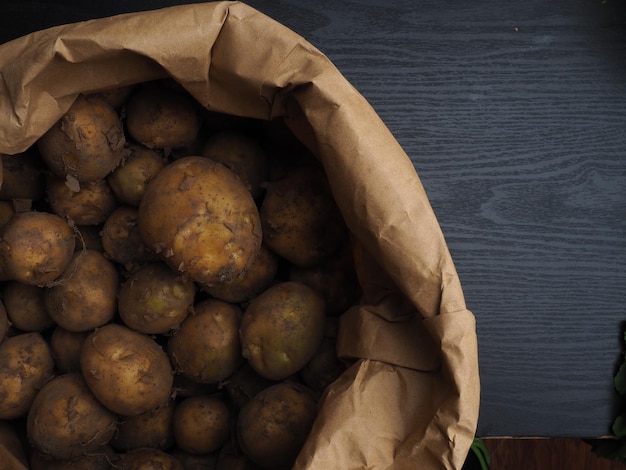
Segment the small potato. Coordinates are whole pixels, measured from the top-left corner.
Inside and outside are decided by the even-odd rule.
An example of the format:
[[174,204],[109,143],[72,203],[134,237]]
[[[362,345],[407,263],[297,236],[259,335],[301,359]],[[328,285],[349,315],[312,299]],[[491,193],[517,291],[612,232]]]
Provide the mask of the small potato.
[[174,436],[179,449],[196,455],[207,454],[218,451],[221,447],[230,437],[231,412],[221,396],[215,395],[188,397],[181,401],[175,410],[173,422]]
[[101,253],[93,250],[83,250],[75,253],[70,264],[62,277],[52,286],[46,288],[44,295],[45,306],[48,313],[57,325],[74,332],[88,331],[108,323],[117,312],[117,301],[116,297],[119,285],[119,276],[116,266]]
[[243,453],[263,469],[272,470],[286,470],[291,468],[307,437],[317,416],[317,402],[310,390],[300,384],[286,381],[273,386],[262,391],[251,400],[239,413],[236,425],[236,430],[239,444]]
[[101,237],[103,248],[107,257],[130,271],[145,263],[159,261],[160,257],[155,254],[143,241],[139,232],[138,223],[138,213],[137,208],[127,205],[123,205],[116,208],[109,216],[103,225]]
[[263,194],[262,184],[267,178],[268,171],[266,154],[258,141],[249,135],[239,130],[230,129],[219,132],[211,136],[205,144],[201,155],[223,164],[237,175],[250,191],[255,199],[259,199]]
[[129,153],[122,162],[108,177],[108,182],[119,203],[127,204],[136,207],[138,206],[145,192],[147,185],[154,177],[165,165],[165,161],[162,155],[156,151],[137,144],[129,144],[128,149]]
[[54,126],[38,139],[37,144],[42,158],[52,173],[64,179],[75,180],[81,183],[100,180],[106,177],[120,162],[124,154],[125,138],[121,121],[114,108],[98,95],[84,96],[80,95],[64,115]]
[[165,334],[178,328],[191,311],[195,296],[195,284],[189,279],[185,278],[165,264],[159,262],[144,265],[131,273],[129,278],[123,283],[119,291],[118,300],[118,311],[124,323],[133,330],[148,334]]
[[338,358],[336,348],[336,338],[325,337],[317,351],[311,359],[299,372],[299,376],[302,382],[314,391],[320,394],[346,370],[346,365]]
[[361,291],[357,276],[350,248],[343,248],[314,267],[307,267],[291,266],[288,274],[289,280],[300,282],[307,285],[315,290],[324,298],[328,315],[339,315],[348,309],[356,302]]
[[134,331],[122,325],[110,323],[90,333],[83,345],[81,356],[81,371],[90,389],[103,405],[115,413],[124,416],[135,415],[166,405],[172,392],[173,375],[168,356],[154,339],[149,336]]
[[155,409],[136,415],[124,417],[119,423],[117,429],[117,433],[110,443],[113,448],[119,451],[127,451],[144,447],[166,450],[172,447],[175,443],[174,439],[173,418],[177,403],[171,400],[165,406],[161,406]]
[[181,374],[198,383],[217,383],[231,375],[244,360],[241,354],[241,345],[239,337],[239,327],[241,319],[241,311],[239,307],[216,299],[206,299],[194,305],[194,314],[187,317],[183,322],[179,330],[169,338],[167,349],[168,354],[177,373]]
[[49,342],[56,367],[62,373],[75,373],[80,372],[80,355],[82,346],[90,331],[78,332],[69,331],[57,325],[52,332]]
[[317,168],[300,168],[291,172],[281,179],[266,183],[267,192],[261,204],[260,213],[265,244],[276,253],[295,265],[305,267],[315,266],[334,253],[348,239],[348,232],[339,210],[334,201],[323,171]]
[[30,332],[6,338],[0,345],[0,419],[12,419],[25,416],[40,389],[53,377],[54,362],[49,346],[40,333]]
[[259,375],[271,380],[283,380],[300,370],[314,355],[323,339],[326,317],[324,301],[314,290],[303,284],[291,281],[278,283],[269,288],[251,301],[242,318],[240,330],[243,355]]
[[193,144],[199,132],[200,124],[195,104],[188,94],[179,91],[159,81],[143,85],[132,94],[126,106],[126,126],[128,134],[137,142],[151,149],[170,149],[189,146]]
[[87,455],[98,450],[112,439],[116,428],[116,416],[99,402],[88,388],[82,376],[78,373],[58,376],[46,384],[37,395],[28,413],[27,422],[27,434],[29,442],[41,453],[54,459],[70,459]]
[[231,280],[242,274],[250,265],[259,251],[262,239],[261,227],[258,210],[250,193],[229,169],[222,165],[204,157],[186,157],[175,161],[164,168],[149,184],[138,210],[138,227],[143,240],[148,246],[159,254],[167,264],[187,275],[196,282],[210,285]]
[[106,180],[84,183],[80,187],[70,188],[63,179],[52,175],[46,179],[46,191],[47,199],[53,213],[71,221],[76,225],[98,225],[103,223],[109,215],[119,205]]
[[0,270],[7,279],[16,280],[27,284],[41,286],[55,281],[65,270],[71,262],[75,246],[75,240],[73,231],[65,220],[57,215],[44,212],[28,211],[15,214],[0,230]]
[[247,270],[232,280],[222,282],[211,285],[201,285],[202,289],[214,297],[232,303],[242,303],[251,299],[267,288],[273,281],[276,276],[278,267],[278,261],[277,256],[264,245],[262,244],[257,255]]
[[22,199],[36,201],[42,199],[44,195],[44,175],[47,169],[36,148],[32,147],[26,151],[15,155],[0,155],[2,168],[2,183],[0,186],[0,200],[11,201],[9,200]]
[[264,389],[276,384],[276,381],[272,381],[260,376],[247,362],[242,365],[224,381],[223,387],[227,394],[231,402],[237,409],[241,409],[246,403]]
[[121,455],[120,459],[116,464],[116,470],[185,470],[181,462],[175,456],[158,449],[148,448],[135,449]]
[[4,305],[10,321],[15,328],[24,331],[35,331],[42,332],[54,325],[54,321],[47,312],[44,300],[44,288],[15,281],[7,281],[2,286],[2,294],[4,301]]

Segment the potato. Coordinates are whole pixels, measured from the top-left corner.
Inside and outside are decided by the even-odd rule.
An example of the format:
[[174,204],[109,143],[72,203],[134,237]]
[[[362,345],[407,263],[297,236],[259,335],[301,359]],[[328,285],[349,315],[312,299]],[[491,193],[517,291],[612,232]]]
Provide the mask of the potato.
[[148,184],[160,170],[164,167],[166,163],[162,155],[157,151],[132,143],[128,145],[129,153],[122,162],[108,177],[108,182],[118,201],[122,203],[137,207],[141,200]]
[[229,169],[218,163],[204,157],[186,157],[175,161],[164,168],[149,184],[138,210],[138,227],[143,240],[148,246],[161,255],[165,262],[197,282],[210,285],[231,280],[242,274],[249,267],[259,251],[262,239],[261,227],[258,210],[250,193]]
[[211,285],[201,285],[202,290],[214,297],[232,303],[242,303],[249,300],[264,290],[272,283],[276,276],[278,268],[278,261],[277,256],[262,244],[257,255],[247,270],[232,280],[222,282]]
[[44,295],[46,310],[55,323],[68,330],[75,332],[88,331],[106,324],[113,318],[117,311],[117,293],[119,285],[119,276],[116,266],[101,253],[93,250],[86,250],[75,253],[70,264],[61,278],[52,286],[46,288]]
[[255,199],[259,199],[264,193],[262,185],[267,178],[268,171],[267,166],[267,159],[264,151],[258,141],[249,135],[239,130],[229,129],[216,133],[209,138],[203,148],[201,155],[223,164],[228,168],[233,171],[249,190]]
[[309,267],[318,264],[333,254],[347,239],[348,231],[333,198],[322,169],[306,167],[294,170],[280,180],[265,183],[266,193],[261,205],[260,212],[264,241],[269,248],[290,262],[298,266]]
[[124,154],[125,137],[121,121],[113,107],[98,95],[86,96],[80,95],[57,123],[37,140],[37,144],[41,157],[52,173],[64,179],[75,180],[81,183],[100,180],[106,177],[120,162]]
[[63,273],[70,263],[74,252],[75,242],[74,234],[67,222],[57,215],[44,212],[28,211],[15,214],[0,230],[0,270],[5,278],[22,282],[27,284],[40,286],[53,282]]
[[231,439],[220,449],[216,463],[215,470],[259,470],[259,467],[255,464],[246,456],[239,451],[233,439]]
[[15,281],[7,281],[2,286],[2,296],[8,317],[14,327],[23,331],[34,331],[43,332],[54,325],[54,321],[47,312],[44,301],[44,288]]
[[0,345],[0,419],[12,419],[25,416],[30,408],[32,403],[40,389],[53,377],[54,363],[50,349],[47,343],[39,332],[29,332],[6,338]]
[[299,376],[302,382],[315,392],[320,394],[346,370],[346,365],[338,358],[336,348],[336,338],[324,337],[322,342],[317,351],[311,359],[299,372]]
[[173,375],[168,357],[155,340],[149,336],[134,331],[122,325],[110,323],[90,333],[83,345],[81,356],[81,371],[89,387],[101,403],[110,410],[122,416],[136,415],[164,405],[168,402],[172,391]]
[[180,461],[174,456],[159,449],[147,448],[142,448],[133,450],[121,455],[120,460],[116,464],[116,470],[185,470]]
[[288,275],[289,280],[300,282],[307,285],[315,290],[323,297],[326,304],[326,310],[329,315],[339,315],[344,312],[356,302],[360,293],[360,288],[350,248],[345,247],[315,266],[307,267],[291,266]]
[[322,341],[326,317],[324,301],[314,290],[303,284],[291,281],[275,284],[251,301],[242,318],[240,330],[243,355],[259,375],[271,380],[282,380],[297,372],[312,358]]
[[129,416],[124,417],[119,423],[116,434],[110,443],[113,448],[122,451],[127,451],[144,447],[166,450],[172,447],[175,443],[174,438],[173,420],[176,403],[171,399],[165,406],[161,406],[137,415]]
[[192,309],[195,296],[195,286],[193,282],[163,263],[157,262],[144,265],[131,273],[129,278],[122,284],[118,297],[118,311],[123,322],[132,329],[139,332],[149,334],[165,334],[179,327],[181,323],[188,315]]
[[[189,453],[177,448],[169,452],[182,463],[184,470],[216,470],[218,456],[217,453],[198,455]],[[233,467],[228,470],[238,470]]]
[[27,151],[14,155],[9,155],[1,154],[2,176],[2,183],[0,186],[0,200],[4,200],[8,201],[16,199],[24,199],[34,201],[42,199],[44,195],[44,174],[47,169],[36,148],[31,146]]
[[239,307],[216,299],[207,299],[197,303],[194,307],[194,314],[187,317],[182,323],[180,328],[168,341],[167,351],[177,373],[181,374],[198,383],[217,383],[225,379],[234,372],[244,360],[241,354],[241,345],[239,337],[239,327],[241,319],[241,311]]
[[52,332],[50,336],[49,343],[56,367],[62,373],[80,373],[80,355],[83,343],[91,331],[75,332],[69,331],[57,325]]
[[107,181],[103,180],[84,183],[77,187],[70,187],[65,180],[55,176],[49,176],[46,180],[46,193],[48,202],[53,213],[71,221],[76,225],[98,225],[103,223],[114,209],[119,205]]
[[311,429],[314,421],[317,416],[317,402],[310,390],[301,384],[285,381],[264,390],[257,395],[242,409],[237,418],[236,429],[238,442],[243,453],[254,462],[265,470],[285,470],[291,468]]
[[262,390],[276,384],[276,381],[272,381],[260,376],[247,362],[242,365],[223,382],[223,387],[227,394],[230,401],[236,409],[240,409],[252,398]]
[[103,225],[101,237],[103,248],[106,256],[126,269],[130,271],[145,263],[159,261],[160,257],[155,254],[143,241],[139,232],[138,223],[138,212],[137,208],[127,205],[123,205],[116,208],[109,216]]
[[109,442],[115,433],[117,416],[103,406],[90,391],[81,375],[75,373],[58,376],[46,384],[37,395],[28,413],[27,420],[27,434],[29,442],[41,453],[54,459],[71,459],[92,453]]
[[131,95],[126,106],[126,126],[128,134],[137,142],[151,149],[170,149],[189,146],[193,144],[198,134],[200,127],[200,122],[196,110],[195,102],[185,93],[163,84],[165,82],[154,82],[144,84]]
[[231,412],[223,399],[218,395],[206,395],[187,398],[181,401],[176,408],[173,420],[174,437],[178,448],[186,452],[197,455],[206,454],[218,451],[221,447],[230,437]]

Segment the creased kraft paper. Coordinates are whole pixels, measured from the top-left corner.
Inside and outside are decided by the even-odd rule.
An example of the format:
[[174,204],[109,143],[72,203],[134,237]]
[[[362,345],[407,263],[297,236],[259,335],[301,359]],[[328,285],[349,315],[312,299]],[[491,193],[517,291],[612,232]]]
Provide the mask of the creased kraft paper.
[[355,257],[364,297],[341,317],[338,341],[338,354],[357,361],[328,389],[321,402],[319,416],[294,468],[298,470],[460,469],[473,439],[478,419],[479,379],[474,315],[466,308],[462,288],[444,238],[412,162],[366,100],[351,85],[321,52],[294,32],[241,2],[211,2],[129,14],[66,25],[39,31],[0,46],[0,153],[13,154],[24,151],[61,117],[79,94],[172,76],[201,104],[214,111],[262,119],[283,116],[291,129],[322,161],[336,200],[356,241]]

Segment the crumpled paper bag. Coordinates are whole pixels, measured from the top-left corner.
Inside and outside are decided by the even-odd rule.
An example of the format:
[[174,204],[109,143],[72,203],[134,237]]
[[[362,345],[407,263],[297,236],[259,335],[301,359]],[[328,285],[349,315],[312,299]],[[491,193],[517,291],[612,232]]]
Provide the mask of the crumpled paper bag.
[[15,154],[25,150],[62,116],[79,94],[168,77],[175,79],[200,103],[211,110],[260,119],[283,117],[290,128],[322,162],[338,205],[355,238],[355,260],[364,294],[360,302],[342,315],[339,329],[338,354],[357,361],[325,392],[315,425],[294,466],[296,470],[461,469],[474,436],[478,418],[480,389],[474,316],[466,307],[460,282],[442,233],[413,164],[369,104],[322,53],[296,33],[241,2],[211,2],[129,14],[56,27],[33,33],[0,46],[0,153]]

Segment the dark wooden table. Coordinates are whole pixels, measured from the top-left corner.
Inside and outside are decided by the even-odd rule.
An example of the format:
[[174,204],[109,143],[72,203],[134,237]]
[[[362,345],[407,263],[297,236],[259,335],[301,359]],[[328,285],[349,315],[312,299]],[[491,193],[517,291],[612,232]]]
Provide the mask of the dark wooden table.
[[[518,1],[405,0],[251,0],[247,3],[297,31],[325,53],[375,108],[413,160],[441,224],[462,281],[468,306],[477,317],[482,390],[478,436],[598,436],[608,434],[618,401],[611,382],[616,366],[621,359],[621,323],[626,317],[626,16],[622,0],[536,0]],[[71,0],[7,1],[0,2],[0,43],[48,26],[133,11],[186,3],[164,0],[113,0],[94,2]]]

